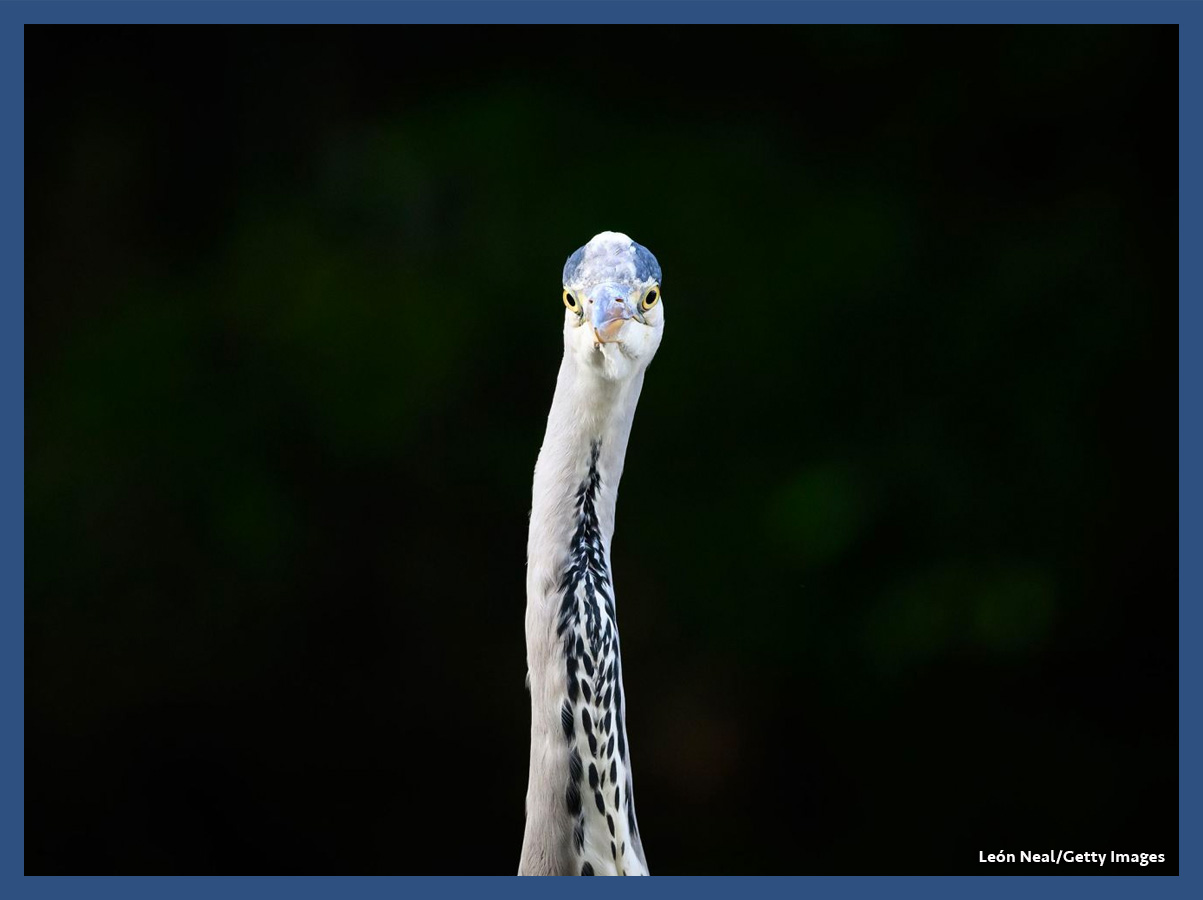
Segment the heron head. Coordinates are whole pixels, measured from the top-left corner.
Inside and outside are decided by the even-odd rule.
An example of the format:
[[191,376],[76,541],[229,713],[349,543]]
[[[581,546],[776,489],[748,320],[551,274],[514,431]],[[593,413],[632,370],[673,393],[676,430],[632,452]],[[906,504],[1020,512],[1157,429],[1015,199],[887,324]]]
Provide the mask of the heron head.
[[570,256],[563,270],[563,298],[566,309],[564,335],[566,353],[574,357],[578,365],[589,367],[608,379],[622,379],[643,370],[654,355],[661,339],[664,317],[660,286],[661,274],[660,266],[651,252],[621,232],[601,232]]

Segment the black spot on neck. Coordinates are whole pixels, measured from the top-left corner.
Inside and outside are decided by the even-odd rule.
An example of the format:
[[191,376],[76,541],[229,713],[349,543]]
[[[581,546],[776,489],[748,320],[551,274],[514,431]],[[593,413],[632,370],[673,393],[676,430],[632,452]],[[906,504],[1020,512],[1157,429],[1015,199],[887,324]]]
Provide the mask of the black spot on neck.
[[578,783],[574,780],[570,780],[567,786],[566,793],[566,803],[569,813],[574,816],[578,815],[581,810],[581,796]]
[[564,701],[561,710],[561,722],[566,741],[567,740],[571,741],[574,729],[574,719],[571,705],[568,701]]

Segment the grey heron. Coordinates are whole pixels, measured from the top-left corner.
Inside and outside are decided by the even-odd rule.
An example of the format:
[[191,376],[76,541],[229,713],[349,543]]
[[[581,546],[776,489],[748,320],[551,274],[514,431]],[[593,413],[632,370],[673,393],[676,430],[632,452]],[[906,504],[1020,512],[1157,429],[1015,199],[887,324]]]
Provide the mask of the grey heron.
[[626,707],[610,560],[616,498],[632,422],[647,367],[661,342],[664,321],[660,267],[652,253],[624,234],[603,231],[569,257],[563,269],[564,351],[544,439],[535,468],[528,542],[526,629],[528,674],[532,712],[529,780],[526,798],[526,822],[519,874],[648,874],[635,812],[626,724]]

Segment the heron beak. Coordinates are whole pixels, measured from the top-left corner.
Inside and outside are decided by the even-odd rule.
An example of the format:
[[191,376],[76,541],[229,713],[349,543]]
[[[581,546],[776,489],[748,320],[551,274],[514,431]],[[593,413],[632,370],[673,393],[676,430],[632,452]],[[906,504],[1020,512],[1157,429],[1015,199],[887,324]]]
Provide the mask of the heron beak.
[[619,333],[627,320],[632,318],[633,314],[627,303],[626,297],[620,296],[607,299],[609,292],[603,292],[594,299],[590,318],[596,344],[601,344],[617,342]]

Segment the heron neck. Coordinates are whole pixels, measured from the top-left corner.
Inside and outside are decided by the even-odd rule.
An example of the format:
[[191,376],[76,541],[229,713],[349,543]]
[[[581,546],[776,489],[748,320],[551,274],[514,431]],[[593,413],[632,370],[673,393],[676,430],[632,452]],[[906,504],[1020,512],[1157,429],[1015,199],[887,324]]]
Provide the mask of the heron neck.
[[[521,870],[576,874],[591,858],[600,870],[613,861],[615,870],[636,870],[643,866],[630,792],[622,685],[610,555],[617,493],[633,418],[642,385],[642,371],[626,381],[607,380],[577,365],[568,355],[561,366],[544,441],[536,464],[528,545],[526,636],[532,712],[527,818]],[[602,774],[612,770],[610,789],[596,796],[599,823],[591,821],[593,800],[582,774],[593,759]],[[579,790],[586,795],[583,811]],[[616,847],[609,846],[616,829]],[[617,825],[605,822],[608,813]]]
[[560,530],[573,525],[575,496],[583,480],[596,468],[601,480],[596,501],[600,527],[607,546],[613,533],[616,497],[632,423],[643,380],[642,371],[626,381],[606,380],[594,372],[577,367],[567,356],[561,366],[544,440],[536,465],[533,492],[529,552],[541,550],[534,542],[537,538],[559,536]]

